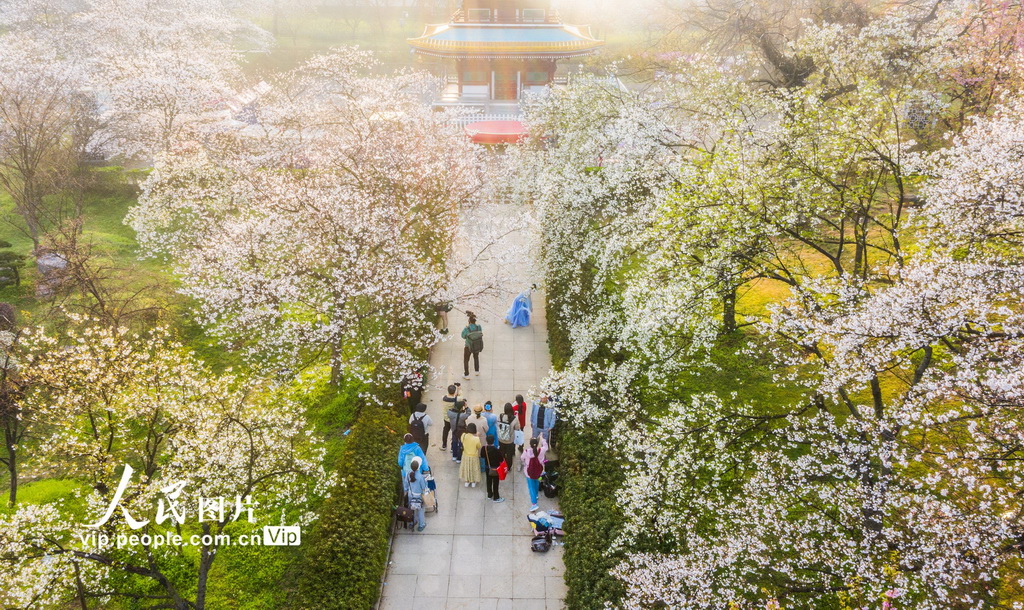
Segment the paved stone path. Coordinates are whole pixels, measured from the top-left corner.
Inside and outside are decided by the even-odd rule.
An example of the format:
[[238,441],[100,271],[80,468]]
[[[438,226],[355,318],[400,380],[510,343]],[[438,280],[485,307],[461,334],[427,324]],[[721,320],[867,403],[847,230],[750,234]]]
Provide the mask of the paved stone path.
[[[395,536],[379,610],[484,609],[522,609],[553,610],[563,608],[564,591],[562,546],[555,546],[545,554],[530,551],[532,530],[526,518],[530,502],[524,474],[515,466],[498,490],[507,501],[498,504],[487,499],[484,481],[475,488],[464,488],[458,477],[458,465],[451,460],[451,453],[440,451],[443,423],[442,388],[458,380],[470,406],[492,400],[496,414],[519,393],[532,403],[532,393],[550,368],[543,294],[539,290],[533,294],[533,317],[530,327],[513,329],[502,321],[499,307],[475,308],[484,331],[485,349],[481,356],[481,375],[462,380],[463,341],[457,337],[466,322],[465,315],[454,310],[450,315],[450,328],[455,337],[436,346],[431,354],[431,365],[442,370],[441,378],[432,379],[424,400],[433,421],[427,459],[437,481],[438,513],[427,513],[427,528],[421,533],[400,528]],[[541,496],[539,503],[542,510],[557,508],[557,501]]]

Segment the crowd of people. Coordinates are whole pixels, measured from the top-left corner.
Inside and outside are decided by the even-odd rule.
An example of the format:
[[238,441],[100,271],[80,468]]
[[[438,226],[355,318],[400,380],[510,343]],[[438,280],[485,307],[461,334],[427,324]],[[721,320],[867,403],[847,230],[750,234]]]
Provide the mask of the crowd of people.
[[[459,394],[461,384],[451,384],[443,400],[447,408],[442,429],[440,451],[451,453],[451,460],[458,464],[460,480],[466,488],[474,488],[481,483],[486,483],[487,498],[496,503],[505,502],[499,488],[507,472],[516,469],[524,473],[531,502],[530,512],[538,510],[539,491],[551,435],[556,419],[556,412],[548,396],[542,396],[529,407],[521,394],[516,396],[514,402],[506,402],[500,414],[496,415],[491,400],[468,409],[466,401]],[[417,511],[417,529],[421,532],[425,525],[422,495],[430,468],[426,455],[433,421],[426,413],[426,404],[418,403],[409,417],[409,430],[399,451],[398,462],[402,468],[403,484],[411,508]],[[532,436],[527,440],[524,433],[529,421]]]
[[[542,395],[529,406],[521,393],[497,411],[490,400],[469,408],[466,399],[461,396],[461,383],[453,383],[447,387],[447,395],[442,398],[444,413],[439,450],[450,453],[452,461],[458,465],[459,481],[468,489],[485,482],[487,498],[496,503],[505,502],[501,492],[501,483],[512,469],[523,471],[531,501],[530,512],[537,511],[541,479],[545,470],[544,466],[557,416],[555,406],[550,396]],[[407,377],[403,387],[410,411],[407,434],[398,456],[408,506],[416,512],[417,531],[422,531],[426,525],[422,498],[426,489],[430,468],[426,454],[434,421],[427,413],[427,406],[422,400],[423,377],[419,372],[414,372]],[[482,350],[482,329],[477,323],[475,316],[470,313],[467,326],[463,330],[461,336],[465,343],[463,360],[464,378],[469,379],[469,363],[472,358],[475,370],[479,375],[479,355]],[[528,425],[531,432],[528,440],[525,434]]]

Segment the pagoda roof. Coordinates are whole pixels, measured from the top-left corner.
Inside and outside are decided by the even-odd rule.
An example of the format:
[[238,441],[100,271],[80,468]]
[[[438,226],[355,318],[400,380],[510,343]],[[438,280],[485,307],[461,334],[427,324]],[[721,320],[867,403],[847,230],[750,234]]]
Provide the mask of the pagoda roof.
[[605,42],[593,38],[587,26],[576,26],[560,24],[449,24],[427,25],[422,37],[408,39],[409,44],[419,53],[442,57],[481,58],[564,58],[592,54]]

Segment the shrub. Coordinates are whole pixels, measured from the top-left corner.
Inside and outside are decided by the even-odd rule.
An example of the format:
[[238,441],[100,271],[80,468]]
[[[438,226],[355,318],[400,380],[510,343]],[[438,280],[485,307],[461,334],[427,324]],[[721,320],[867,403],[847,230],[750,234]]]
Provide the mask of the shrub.
[[608,552],[623,520],[615,495],[622,482],[622,470],[604,443],[603,427],[596,426],[583,429],[568,429],[561,442],[562,480],[561,506],[568,518],[564,560],[565,564],[565,579],[568,589],[566,604],[569,609],[586,609],[604,607],[606,602],[616,603],[623,595],[622,583],[610,574],[610,570],[619,562],[619,557]]
[[376,601],[386,565],[389,536],[398,485],[397,453],[404,431],[403,420],[394,409],[372,405],[363,405],[343,446],[335,467],[339,483],[321,507],[318,519],[308,538],[299,575],[297,607],[324,609],[370,609]]
[[[565,552],[565,579],[568,589],[566,604],[569,609],[599,608],[620,600],[624,592],[621,583],[609,572],[620,560],[608,551],[623,520],[614,495],[622,482],[622,472],[613,454],[609,452],[604,442],[608,434],[606,426],[589,426],[583,429],[565,426],[562,430],[559,449],[562,466],[561,507],[568,518]],[[549,322],[549,346],[554,367],[561,368],[570,356],[571,344],[556,298],[547,300],[547,318]],[[549,277],[549,292],[556,295],[559,291]]]

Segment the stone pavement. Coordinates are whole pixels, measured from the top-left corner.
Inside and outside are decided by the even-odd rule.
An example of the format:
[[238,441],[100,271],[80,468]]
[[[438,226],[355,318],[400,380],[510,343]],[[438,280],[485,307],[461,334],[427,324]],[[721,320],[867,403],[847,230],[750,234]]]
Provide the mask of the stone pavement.
[[[531,404],[538,385],[550,368],[543,295],[538,291],[533,294],[533,317],[530,327],[513,329],[502,321],[500,314],[477,309],[478,321],[484,328],[485,349],[481,356],[481,375],[462,380],[463,341],[457,337],[467,320],[464,314],[454,311],[449,315],[452,338],[435,347],[431,355],[432,366],[443,369],[440,378],[432,379],[425,399],[432,421],[427,459],[437,481],[438,513],[427,513],[427,528],[421,533],[401,528],[395,536],[379,610],[482,609],[562,609],[565,592],[561,546],[555,546],[545,554],[530,551],[532,530],[526,518],[530,502],[524,474],[515,466],[498,490],[507,501],[497,504],[486,498],[485,482],[466,489],[458,479],[458,465],[451,460],[451,453],[440,451],[443,423],[442,388],[458,380],[470,406],[492,400],[496,414],[519,393]],[[544,498],[542,493],[539,503],[542,510],[557,509],[557,500]]]

